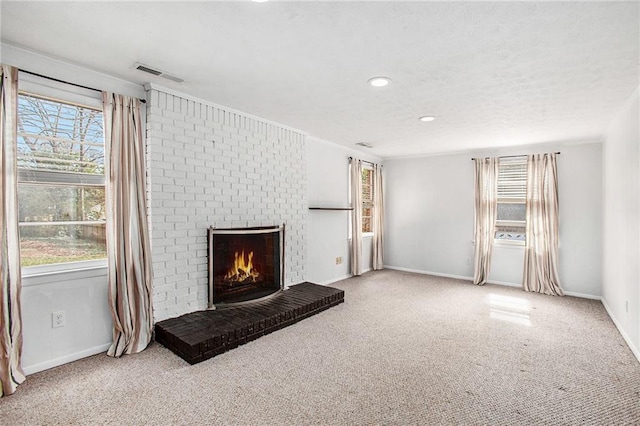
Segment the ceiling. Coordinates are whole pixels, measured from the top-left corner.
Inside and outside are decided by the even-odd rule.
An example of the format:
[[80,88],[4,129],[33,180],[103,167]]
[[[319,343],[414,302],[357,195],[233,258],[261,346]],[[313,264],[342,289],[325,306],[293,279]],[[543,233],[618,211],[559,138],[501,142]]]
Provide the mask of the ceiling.
[[[67,2],[1,1],[2,42],[30,49],[134,82],[155,82],[171,89],[300,129],[315,137],[354,148],[357,142],[370,143],[374,148],[358,148],[384,158],[430,154],[550,142],[599,139],[616,112],[639,84],[640,3],[601,2],[368,2],[272,1],[261,4],[247,0],[227,2]],[[132,69],[137,61],[184,79],[180,84]],[[381,75],[390,77],[393,83],[381,89],[368,86],[367,79]],[[438,118],[425,124],[417,119],[427,114]]]

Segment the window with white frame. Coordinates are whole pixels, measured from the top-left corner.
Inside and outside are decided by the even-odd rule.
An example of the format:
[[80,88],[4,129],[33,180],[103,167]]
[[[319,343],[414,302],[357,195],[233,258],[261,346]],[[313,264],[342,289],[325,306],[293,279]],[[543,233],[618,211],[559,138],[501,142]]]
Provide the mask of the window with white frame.
[[526,237],[526,180],[527,170],[526,157],[522,156],[517,157],[501,158],[499,162],[499,166],[497,200],[497,215],[496,222],[495,241],[519,245],[524,245]]
[[374,204],[374,191],[373,182],[374,170],[371,168],[366,166],[362,168],[362,233],[373,233],[372,224],[372,215]]
[[19,224],[22,266],[48,265],[106,258],[105,155],[102,111],[95,101],[92,105],[70,102],[20,91],[18,102],[18,194]]

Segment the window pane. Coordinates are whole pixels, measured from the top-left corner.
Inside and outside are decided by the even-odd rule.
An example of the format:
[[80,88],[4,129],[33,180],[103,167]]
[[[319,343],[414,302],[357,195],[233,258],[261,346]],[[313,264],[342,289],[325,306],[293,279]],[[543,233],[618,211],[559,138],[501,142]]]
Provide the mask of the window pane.
[[362,232],[372,232],[372,211],[374,194],[373,191],[373,170],[368,168],[363,168],[362,173]]
[[526,205],[521,203],[497,203],[497,220],[516,221],[526,221]]
[[524,243],[526,236],[526,207],[525,203],[526,195],[526,157],[521,156],[512,158],[501,158],[499,165],[498,186],[497,195],[498,199],[496,223],[495,240],[516,242],[520,244]]
[[106,234],[105,224],[99,225],[62,225],[20,226],[21,252],[21,263],[23,267],[30,266],[106,258]]
[[104,145],[102,112],[84,107],[43,99],[28,95],[20,94],[18,101],[18,136],[17,140],[18,156],[18,167],[22,169],[60,171],[70,173],[93,174],[104,175]]
[[[21,93],[18,98],[18,196],[22,265],[29,266],[106,258],[105,223],[62,224],[58,222],[99,222],[105,220],[104,154],[103,114],[99,110]],[[46,222],[46,225],[29,225],[35,222]]]
[[85,221],[106,220],[105,206],[105,187],[86,187],[18,184],[19,210],[19,222]]
[[372,209],[370,208],[363,208],[362,213],[362,232],[372,232],[371,219],[372,213]]
[[373,199],[373,187],[372,182],[373,170],[364,168],[362,171],[362,199],[363,203],[371,203]]

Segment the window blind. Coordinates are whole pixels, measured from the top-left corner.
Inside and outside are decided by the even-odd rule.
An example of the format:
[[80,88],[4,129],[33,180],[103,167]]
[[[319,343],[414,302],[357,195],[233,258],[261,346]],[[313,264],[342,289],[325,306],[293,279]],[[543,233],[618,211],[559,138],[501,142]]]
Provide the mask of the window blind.
[[527,169],[526,156],[515,157],[500,159],[499,163],[498,186],[497,195],[498,203],[513,203],[524,202],[526,198],[526,187]]

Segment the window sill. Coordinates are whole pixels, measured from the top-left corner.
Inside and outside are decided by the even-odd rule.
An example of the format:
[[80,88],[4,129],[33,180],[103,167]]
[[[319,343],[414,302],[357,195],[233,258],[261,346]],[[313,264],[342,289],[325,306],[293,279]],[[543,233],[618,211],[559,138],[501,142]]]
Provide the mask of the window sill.
[[[362,236],[363,239],[372,239],[374,235],[374,233],[363,233]],[[349,236],[348,239],[348,241],[352,241],[353,237],[351,236]]]
[[22,277],[24,286],[37,285],[66,280],[82,278],[89,278],[107,275],[107,259],[99,259],[97,260],[84,261],[49,265],[42,265],[22,268]]
[[519,249],[523,250],[525,247],[525,243],[522,241],[497,240],[496,240],[494,240],[494,246],[510,249]]

